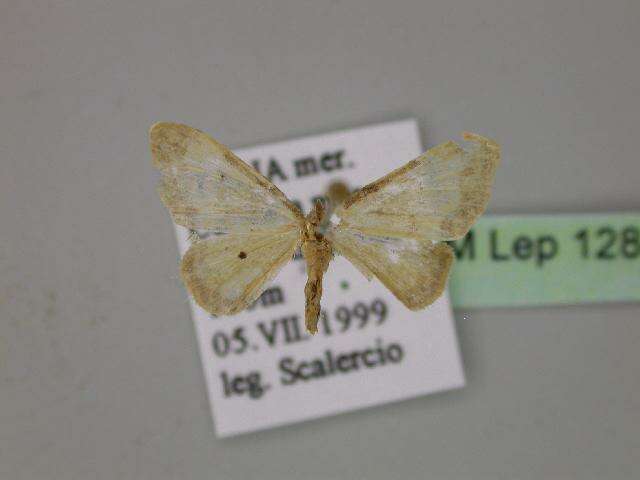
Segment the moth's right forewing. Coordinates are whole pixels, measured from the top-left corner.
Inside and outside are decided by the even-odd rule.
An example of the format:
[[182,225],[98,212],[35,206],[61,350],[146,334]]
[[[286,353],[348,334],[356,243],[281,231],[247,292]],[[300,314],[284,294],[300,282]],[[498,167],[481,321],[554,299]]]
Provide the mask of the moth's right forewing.
[[412,310],[419,310],[429,305],[443,294],[453,258],[452,249],[445,243],[433,243],[427,239],[396,238],[367,234],[341,225],[329,229],[328,236],[336,252],[344,256],[368,278],[375,276],[406,306]]
[[299,230],[295,228],[276,233],[266,232],[247,234],[230,234],[215,236],[206,240],[201,240],[194,243],[184,255],[181,267],[181,275],[187,287],[198,304],[207,311],[216,315],[226,315],[238,313],[255,301],[264,290],[266,285],[293,256],[299,243]]
[[171,123],[158,123],[150,130],[150,140],[154,165],[163,174],[158,191],[176,223],[188,228],[230,233],[247,233],[268,229],[279,229],[292,225],[299,226],[303,220],[301,212],[275,185],[237,157],[227,148],[199,130],[183,125]]
[[355,192],[335,213],[346,225],[367,233],[397,237],[424,238],[435,240],[449,240],[459,238],[465,234],[485,209],[489,199],[495,173],[500,157],[499,146],[494,142],[478,135],[464,133],[463,138],[471,144],[466,150],[451,141],[433,148],[413,161]]

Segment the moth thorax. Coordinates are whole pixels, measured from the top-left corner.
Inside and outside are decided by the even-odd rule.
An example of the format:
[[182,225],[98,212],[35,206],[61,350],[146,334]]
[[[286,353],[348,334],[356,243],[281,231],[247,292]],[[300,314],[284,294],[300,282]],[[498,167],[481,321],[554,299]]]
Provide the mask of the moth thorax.
[[304,233],[306,238],[310,240],[320,240],[324,237],[320,228],[325,216],[325,209],[323,205],[319,200],[314,205],[314,206],[305,219],[305,224]]

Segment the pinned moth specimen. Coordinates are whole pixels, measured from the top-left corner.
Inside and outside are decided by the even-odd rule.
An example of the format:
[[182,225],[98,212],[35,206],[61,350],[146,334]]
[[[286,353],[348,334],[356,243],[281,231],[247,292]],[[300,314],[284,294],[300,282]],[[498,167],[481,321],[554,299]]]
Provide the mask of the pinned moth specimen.
[[281,268],[301,249],[307,268],[305,322],[308,332],[316,333],[322,293],[322,279],[335,252],[343,255],[369,279],[376,277],[410,310],[426,308],[443,293],[453,258],[452,248],[443,241],[462,238],[485,209],[500,156],[499,146],[493,141],[475,134],[463,133],[467,149],[450,141],[435,147],[401,167],[347,196],[332,212],[340,221],[336,224],[328,218],[330,214],[319,201],[306,216],[270,181],[223,146],[201,131],[176,123],[157,123],[150,130],[150,140],[154,166],[162,173],[159,195],[176,223],[190,229],[217,233],[194,241],[182,259],[181,276],[197,304],[214,315],[232,315],[244,310],[256,300]]

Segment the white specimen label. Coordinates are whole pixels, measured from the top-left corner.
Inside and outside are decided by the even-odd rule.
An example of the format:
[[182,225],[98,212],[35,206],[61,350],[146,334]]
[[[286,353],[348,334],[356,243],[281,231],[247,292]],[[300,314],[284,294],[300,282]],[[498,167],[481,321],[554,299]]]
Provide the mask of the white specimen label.
[[[216,433],[221,437],[229,436],[340,413],[463,386],[465,382],[448,295],[444,295],[427,309],[417,312],[408,311],[377,279],[369,281],[344,258],[335,256],[325,277],[318,334],[311,336],[304,329],[304,287],[306,276],[304,261],[298,258],[286,265],[251,309],[229,317],[213,317],[191,301],[192,310]],[[405,120],[235,150],[237,155],[265,175],[306,212],[332,181],[342,180],[351,188],[363,186],[418,156],[422,151],[417,125],[414,120]],[[176,226],[181,255],[189,248],[189,230]]]

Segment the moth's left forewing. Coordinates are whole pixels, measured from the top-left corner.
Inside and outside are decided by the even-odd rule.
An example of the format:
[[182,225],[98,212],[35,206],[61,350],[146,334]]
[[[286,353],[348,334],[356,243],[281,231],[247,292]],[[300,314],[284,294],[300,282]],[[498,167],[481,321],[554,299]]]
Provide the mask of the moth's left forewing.
[[169,210],[175,223],[193,229],[225,233],[248,233],[293,225],[297,228],[304,221],[301,212],[274,184],[240,159],[230,150],[203,132],[189,126],[172,123],[158,123],[150,129],[150,142],[154,166],[163,174],[158,189],[161,199]]

